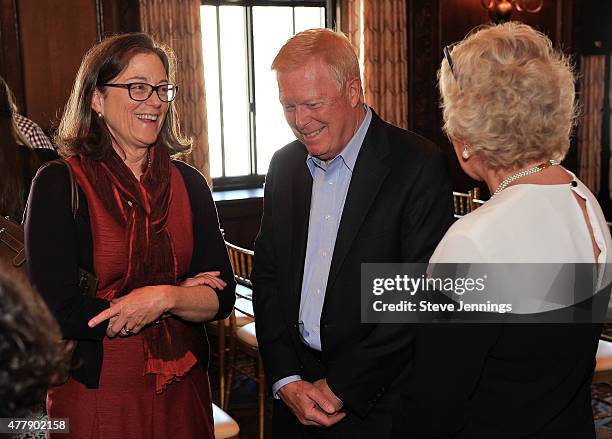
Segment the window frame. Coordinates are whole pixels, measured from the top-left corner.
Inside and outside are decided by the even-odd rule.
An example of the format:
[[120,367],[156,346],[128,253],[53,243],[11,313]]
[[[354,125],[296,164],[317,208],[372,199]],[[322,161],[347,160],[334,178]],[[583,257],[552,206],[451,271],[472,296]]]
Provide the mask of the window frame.
[[[334,28],[336,12],[336,0],[200,0],[200,5],[216,6],[217,32],[219,36],[219,6],[245,6],[244,14],[245,32],[246,40],[245,44],[246,50],[249,110],[249,174],[240,176],[225,176],[213,178],[213,190],[218,191],[222,190],[245,189],[262,187],[265,180],[265,174],[257,174],[257,159],[256,136],[257,127],[255,121],[256,116],[255,75],[253,36],[253,6],[303,7],[307,6],[325,8],[325,24],[327,28]],[[223,134],[224,130],[223,111],[223,99],[221,71],[219,71],[219,99],[221,123],[221,143],[222,173],[225,174],[225,152]],[[221,55],[220,37],[217,37],[217,52],[220,59]],[[295,14],[293,14],[294,26],[295,30]]]

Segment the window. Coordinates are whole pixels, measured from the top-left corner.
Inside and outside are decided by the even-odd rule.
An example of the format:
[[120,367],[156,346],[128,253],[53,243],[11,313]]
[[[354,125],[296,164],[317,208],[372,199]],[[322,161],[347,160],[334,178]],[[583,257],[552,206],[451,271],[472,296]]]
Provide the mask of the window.
[[279,99],[275,75],[270,69],[270,65],[281,47],[291,36],[305,29],[325,27],[327,6],[331,1],[300,0],[288,1],[202,1],[201,18],[211,174],[216,188],[253,187],[261,184],[267,171],[271,157],[276,150],[295,139],[293,133],[285,122]]

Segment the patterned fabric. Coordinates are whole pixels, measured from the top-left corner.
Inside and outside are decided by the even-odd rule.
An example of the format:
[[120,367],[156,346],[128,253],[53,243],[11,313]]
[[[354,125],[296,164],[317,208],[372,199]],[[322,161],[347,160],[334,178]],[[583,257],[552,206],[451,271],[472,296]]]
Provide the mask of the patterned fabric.
[[602,110],[604,101],[605,67],[605,55],[590,55],[581,57],[580,90],[582,109],[582,116],[578,127],[579,177],[590,190],[595,194],[599,193],[601,181],[601,169],[602,127],[603,119]]
[[357,51],[361,68],[365,100],[384,120],[399,127],[408,128],[408,99],[407,22],[406,2],[402,0],[371,1],[363,0],[341,0],[341,29],[347,36]]
[[42,148],[54,150],[55,149],[51,141],[37,124],[29,119],[19,114],[15,113],[13,115],[15,124],[17,128],[25,138],[25,139],[29,141],[32,147],[37,148]]

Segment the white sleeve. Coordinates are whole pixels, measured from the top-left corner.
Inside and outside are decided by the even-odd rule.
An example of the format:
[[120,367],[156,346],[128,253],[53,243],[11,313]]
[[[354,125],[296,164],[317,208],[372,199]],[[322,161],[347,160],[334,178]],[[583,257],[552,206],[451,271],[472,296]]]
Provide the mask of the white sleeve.
[[430,264],[437,263],[481,263],[488,262],[483,250],[479,244],[471,237],[463,233],[454,231],[452,227],[440,242],[430,259]]

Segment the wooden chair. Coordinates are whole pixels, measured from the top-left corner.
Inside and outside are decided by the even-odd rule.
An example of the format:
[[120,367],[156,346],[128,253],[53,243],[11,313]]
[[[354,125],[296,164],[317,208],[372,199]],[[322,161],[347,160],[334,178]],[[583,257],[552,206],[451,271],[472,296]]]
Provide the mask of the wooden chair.
[[612,381],[612,342],[604,339],[600,339],[596,356],[596,365],[593,379],[593,383],[596,383]]
[[226,241],[226,246],[228,254],[234,273],[237,282],[252,288],[252,284],[250,280],[250,276],[253,264],[254,256],[254,251],[237,246]]
[[[237,283],[236,294],[237,298],[233,313],[229,316],[228,339],[228,357],[224,401],[224,409],[228,410],[230,404],[233,378],[235,372],[254,380],[258,385],[258,404],[259,438],[264,439],[265,403],[265,379],[262,359],[259,354],[255,328],[255,321],[253,320],[243,325],[239,324],[239,316],[243,315],[254,319],[252,304],[252,285],[250,278],[254,255],[253,251],[242,248],[226,242],[228,252]],[[251,360],[247,364],[237,361],[238,352]]]
[[[229,349],[227,341],[227,335],[230,331],[230,324],[231,316],[221,321],[214,321],[207,324],[210,330],[208,334],[216,334],[217,340],[217,348],[216,352],[211,351],[211,355],[215,355],[218,359],[219,375],[219,403],[221,407],[226,407],[225,401],[226,385],[226,376],[227,370],[226,363],[226,359]],[[254,321],[253,316],[245,314],[235,309],[233,313],[237,327],[243,326]],[[243,286],[239,283],[236,288],[238,296],[242,290]]]
[[480,199],[480,189],[476,187],[466,193],[453,191],[453,196],[454,214],[455,218],[459,218],[465,215],[474,210],[484,203],[484,201]]
[[[612,394],[612,385],[610,385],[610,381],[612,381],[612,343],[609,336],[602,335],[599,341],[596,357],[596,363],[595,370],[592,382],[595,384],[602,383],[608,383],[606,388],[606,384],[602,384],[598,386],[598,390],[593,392],[592,398],[606,407],[610,406],[608,399]],[[611,417],[612,415],[612,410],[601,413],[595,416],[595,420],[599,420]],[[603,387],[600,391],[599,387]]]
[[[225,403],[226,387],[226,377],[227,369],[225,360],[229,349],[227,341],[227,333],[232,334],[229,330],[231,320],[233,315],[236,326],[240,327],[254,321],[254,320],[251,306],[251,312],[247,315],[235,309],[230,317],[221,322],[211,322],[207,325],[212,329],[211,333],[216,333],[218,346],[216,354],[218,358],[219,368],[219,402],[221,407],[227,410],[227,404]],[[235,278],[237,282],[236,290],[237,300],[240,300],[241,296],[250,298],[251,294],[251,283],[249,279],[253,263],[253,257],[254,253],[250,250],[241,248],[226,241],[226,247]]]

